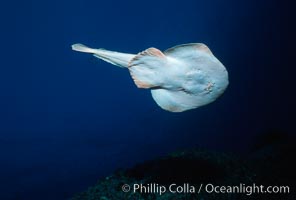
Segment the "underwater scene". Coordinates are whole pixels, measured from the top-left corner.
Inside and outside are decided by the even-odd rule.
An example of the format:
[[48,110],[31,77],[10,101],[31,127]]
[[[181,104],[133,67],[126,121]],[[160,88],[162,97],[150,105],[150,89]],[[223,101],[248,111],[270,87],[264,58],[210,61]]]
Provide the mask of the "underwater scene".
[[221,1],[217,0],[201,1],[197,0],[105,1],[96,0],[48,1],[27,0],[15,2],[11,1],[3,2],[0,13],[2,46],[1,50],[0,75],[0,200],[185,200],[243,200],[247,199],[296,200],[295,185],[296,174],[295,87],[295,15],[291,1],[272,0],[268,1],[258,0],[241,1],[229,0]]

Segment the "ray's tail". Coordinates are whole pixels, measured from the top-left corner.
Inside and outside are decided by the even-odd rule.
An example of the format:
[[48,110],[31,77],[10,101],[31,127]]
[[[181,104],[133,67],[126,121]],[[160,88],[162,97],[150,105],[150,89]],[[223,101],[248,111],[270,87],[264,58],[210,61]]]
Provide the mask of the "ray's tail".
[[71,47],[73,48],[71,49],[77,51],[81,52],[90,53],[95,53],[95,49],[90,48],[82,44],[78,43],[77,44],[73,44]]
[[124,68],[127,68],[129,63],[135,55],[133,54],[122,53],[103,49],[95,49],[91,48],[79,43],[71,45],[72,49],[79,52],[90,53],[94,55],[96,57],[114,65]]

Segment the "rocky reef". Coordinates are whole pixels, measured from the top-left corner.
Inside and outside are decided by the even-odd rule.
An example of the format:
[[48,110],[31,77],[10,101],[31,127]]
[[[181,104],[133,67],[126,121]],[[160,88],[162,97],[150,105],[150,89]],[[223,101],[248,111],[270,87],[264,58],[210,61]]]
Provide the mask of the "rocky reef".
[[[272,200],[285,199],[289,200],[296,199],[295,188],[294,189],[296,175],[295,171],[296,167],[295,156],[296,149],[295,144],[295,140],[288,137],[280,138],[275,134],[271,137],[269,133],[268,136],[264,136],[254,145],[253,149],[248,155],[240,156],[236,156],[229,153],[216,152],[198,148],[194,149],[175,152],[167,156],[153,160],[137,165],[131,169],[119,170],[113,174],[98,181],[98,183],[87,190],[78,194],[71,199],[74,200],[111,200],[124,199],[139,200],[143,199],[152,200],[165,200],[169,199],[180,200],[189,200],[193,199],[208,200],[230,200],[253,199],[267,199]],[[259,192],[248,195],[244,192],[238,193],[223,193],[207,192],[204,188],[199,191],[197,191],[201,183],[204,186],[209,183],[216,186],[248,186],[253,184],[267,186],[289,186],[289,194],[279,193],[268,194]],[[173,182],[183,188],[185,182],[197,189],[193,192],[165,192],[161,194],[159,192],[149,192],[148,186],[159,188],[161,186],[168,188]],[[146,191],[138,192],[133,192],[132,187],[135,184],[141,184],[147,187]],[[130,191],[125,193],[122,188],[124,184],[128,184]]]

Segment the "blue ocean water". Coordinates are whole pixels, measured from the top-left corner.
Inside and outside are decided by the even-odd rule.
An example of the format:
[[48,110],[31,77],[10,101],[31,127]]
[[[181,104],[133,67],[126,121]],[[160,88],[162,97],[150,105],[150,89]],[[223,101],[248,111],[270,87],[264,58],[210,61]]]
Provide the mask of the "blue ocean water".
[[[291,29],[292,10],[288,2],[255,0],[245,1],[225,0],[197,1],[192,0],[174,1],[101,1],[87,0],[59,1],[55,0],[47,1],[30,0],[23,2],[8,2],[1,6],[1,36],[2,42],[0,68],[0,198],[13,200],[20,199],[56,199],[65,199],[95,183],[98,178],[112,173],[115,169],[129,167],[136,163],[164,155],[174,150],[199,146],[220,151],[244,152],[248,150],[253,139],[257,135],[269,129],[279,129],[289,132],[294,132],[291,115],[294,107],[294,100],[291,93],[293,59],[291,38],[295,35]],[[230,84],[225,93],[216,102],[198,109],[182,113],[170,113],[162,110],[154,103],[148,90],[141,90],[136,87],[127,71],[91,57],[71,50],[71,44],[79,42],[94,47],[130,53],[136,53],[152,46],[164,50],[175,45],[194,42],[201,42],[207,44],[215,55],[225,66],[229,72]]]

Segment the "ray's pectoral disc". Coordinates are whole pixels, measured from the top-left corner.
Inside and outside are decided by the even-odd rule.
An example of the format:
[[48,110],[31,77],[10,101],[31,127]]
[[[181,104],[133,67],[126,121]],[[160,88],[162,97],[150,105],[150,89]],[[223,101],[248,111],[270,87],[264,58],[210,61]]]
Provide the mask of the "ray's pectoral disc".
[[224,92],[228,85],[228,75],[227,71],[223,65],[212,53],[206,45],[199,43],[193,43],[175,46],[163,52],[155,48],[150,48],[138,54],[132,54],[122,53],[100,49],[93,49],[81,44],[73,44],[71,49],[82,52],[91,53],[98,58],[117,66],[128,69],[134,81],[138,88],[147,88],[151,89],[152,96],[158,105],[165,110],[173,112],[180,112],[196,108],[210,103],[216,100]]

